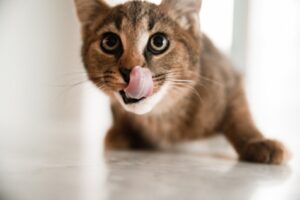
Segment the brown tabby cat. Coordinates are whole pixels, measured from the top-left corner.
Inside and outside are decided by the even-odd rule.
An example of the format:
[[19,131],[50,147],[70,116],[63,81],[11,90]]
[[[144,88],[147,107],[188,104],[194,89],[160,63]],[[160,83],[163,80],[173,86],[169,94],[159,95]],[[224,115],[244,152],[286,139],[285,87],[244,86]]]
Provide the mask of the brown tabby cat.
[[163,0],[160,5],[139,1],[132,1],[113,7],[100,0],[75,0],[79,18],[82,24],[82,36],[83,40],[82,57],[90,80],[110,97],[111,101],[114,122],[113,126],[106,135],[105,144],[107,149],[147,149],[158,148],[168,144],[176,143],[181,141],[194,140],[221,133],[229,140],[242,160],[262,163],[279,164],[285,160],[286,152],[282,144],[278,141],[266,139],[254,125],[246,102],[241,75],[234,70],[231,64],[216,48],[206,35],[200,32],[198,13],[201,6],[201,0]]

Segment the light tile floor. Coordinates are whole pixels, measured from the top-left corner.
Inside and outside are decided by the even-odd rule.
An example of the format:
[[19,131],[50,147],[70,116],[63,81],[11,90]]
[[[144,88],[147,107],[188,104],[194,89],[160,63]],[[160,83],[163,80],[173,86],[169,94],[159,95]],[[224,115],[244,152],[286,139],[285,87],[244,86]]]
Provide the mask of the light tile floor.
[[89,144],[87,141],[84,145],[80,140],[80,136],[74,132],[67,134],[62,132],[41,134],[37,132],[25,133],[27,139],[18,140],[15,133],[7,132],[7,136],[0,139],[0,200],[51,200],[56,199],[69,200],[101,200],[176,199],[227,199],[231,200],[238,199],[300,199],[300,193],[299,189],[300,179],[299,157],[295,156],[293,160],[287,165],[277,166],[271,166],[238,162],[228,145],[220,138],[191,144],[191,148],[181,147],[165,152],[114,152],[104,153],[100,151],[100,143]]

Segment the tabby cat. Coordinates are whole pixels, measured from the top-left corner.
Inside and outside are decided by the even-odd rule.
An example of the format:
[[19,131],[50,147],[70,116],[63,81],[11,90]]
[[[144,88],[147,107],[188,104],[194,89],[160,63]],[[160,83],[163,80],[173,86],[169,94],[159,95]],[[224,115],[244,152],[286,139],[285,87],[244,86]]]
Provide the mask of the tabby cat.
[[201,6],[201,0],[164,0],[158,5],[143,1],[131,1],[113,7],[100,0],[75,0],[77,11],[82,27],[82,37],[83,41],[82,58],[90,80],[100,89],[110,97],[114,123],[105,138],[105,149],[158,149],[163,146],[177,143],[183,141],[195,140],[221,133],[228,139],[242,160],[261,163],[280,164],[286,159],[286,150],[280,142],[265,138],[255,126],[251,118],[244,92],[241,75],[233,68],[231,63],[220,52],[206,35],[201,32],[199,21],[199,13]]

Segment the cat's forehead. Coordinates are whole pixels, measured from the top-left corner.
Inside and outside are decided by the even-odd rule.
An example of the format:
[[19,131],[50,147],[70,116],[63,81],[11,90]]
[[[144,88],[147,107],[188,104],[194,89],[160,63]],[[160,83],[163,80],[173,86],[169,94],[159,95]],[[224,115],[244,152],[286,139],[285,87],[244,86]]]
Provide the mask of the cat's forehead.
[[151,31],[156,28],[160,28],[166,27],[168,20],[167,18],[157,5],[146,2],[136,1],[131,1],[133,2],[128,2],[122,5],[117,6],[112,9],[108,17],[106,18],[98,29],[100,32],[104,31],[108,31],[108,30],[116,32],[127,32],[134,35],[134,33],[138,34],[138,32],[143,31]]

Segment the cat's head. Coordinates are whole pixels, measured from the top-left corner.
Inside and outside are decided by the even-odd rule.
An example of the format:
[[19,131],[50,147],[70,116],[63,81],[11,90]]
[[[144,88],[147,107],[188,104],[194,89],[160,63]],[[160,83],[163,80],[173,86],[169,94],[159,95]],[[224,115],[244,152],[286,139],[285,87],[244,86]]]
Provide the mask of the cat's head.
[[198,13],[201,6],[201,0],[163,0],[160,5],[139,1],[131,1],[124,4],[112,7],[100,0],[75,0],[78,15],[82,25],[83,46],[82,51],[83,61],[91,81],[114,100],[118,101],[126,110],[138,114],[143,114],[149,112],[155,108],[160,110],[169,106],[185,96],[189,92],[191,91],[199,76],[200,40],[201,34],[200,34]]

